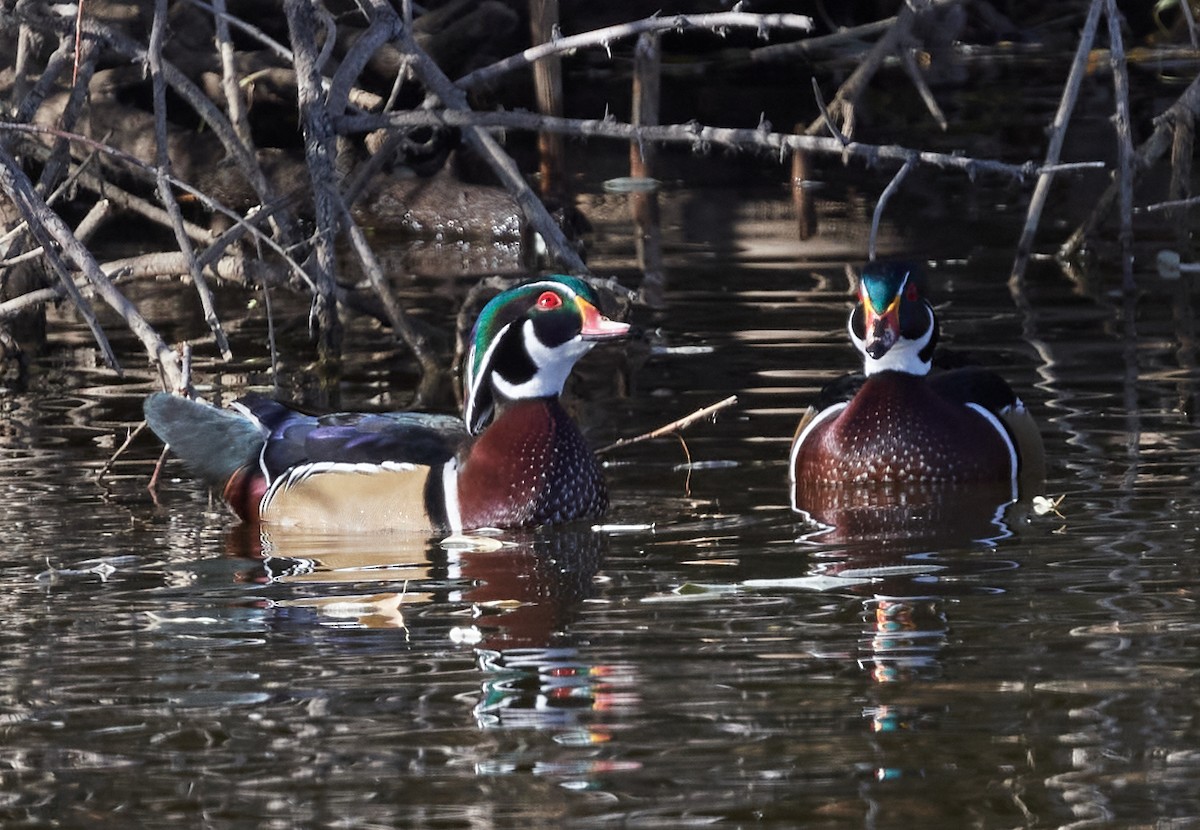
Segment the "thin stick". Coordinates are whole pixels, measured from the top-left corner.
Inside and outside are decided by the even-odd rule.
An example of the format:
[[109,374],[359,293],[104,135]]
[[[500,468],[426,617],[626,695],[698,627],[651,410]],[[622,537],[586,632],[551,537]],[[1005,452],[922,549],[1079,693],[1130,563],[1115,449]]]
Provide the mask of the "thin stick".
[[931,115],[937,123],[940,129],[944,132],[948,129],[948,122],[936,99],[928,85],[919,67],[913,50],[909,48],[901,48],[902,63],[904,67]]
[[189,273],[200,299],[205,320],[214,337],[217,348],[226,362],[234,357],[215,309],[215,299],[199,264],[184,225],[182,213],[168,180],[171,169],[166,122],[166,86],[163,74],[162,46],[167,22],[167,0],[156,0],[153,20],[147,52],[149,69],[151,75],[156,143],[156,185],[160,200],[166,209],[179,249],[185,256]]
[[143,420],[137,427],[128,432],[126,439],[115,451],[110,457],[95,477],[95,483],[99,485],[103,483],[107,475],[117,460],[128,448],[136,438],[147,426],[147,422]]
[[1196,22],[1189,1],[1183,0],[1180,4],[1189,33],[1191,44],[1193,49],[1200,49],[1200,37],[1198,37]]
[[693,470],[693,464],[689,448],[684,437],[681,433],[677,432],[675,434],[681,444],[686,460],[686,471],[684,487],[685,496],[691,497],[690,483]]
[[342,329],[336,302],[336,273],[335,238],[340,217],[336,205],[335,136],[321,91],[322,78],[314,43],[315,11],[310,4],[301,0],[285,0],[284,8],[295,55],[298,100],[305,138],[305,154],[313,191],[316,226],[312,264],[317,290],[313,298],[315,318],[319,327],[319,352],[323,363],[340,360]]
[[1106,0],[1105,14],[1107,19],[1110,44],[1110,64],[1113,74],[1114,95],[1116,99],[1114,116],[1118,148],[1119,228],[1118,237],[1123,277],[1123,290],[1128,294],[1135,290],[1132,249],[1133,236],[1132,225],[1133,183],[1132,161],[1134,153],[1133,148],[1129,95],[1129,83],[1121,27],[1121,17],[1114,0]]
[[898,189],[903,180],[913,167],[912,159],[908,159],[885,188],[881,194],[874,210],[868,245],[868,259],[872,261],[876,258],[876,246],[879,227],[883,211],[887,202]]
[[843,133],[834,120],[828,109],[816,77],[811,77],[811,82],[815,100],[822,119],[828,130],[833,137],[841,142],[842,146],[844,147],[850,144],[850,139]]
[[1135,209],[1134,213],[1150,213],[1177,208],[1185,208],[1200,205],[1200,196],[1194,196],[1184,199],[1178,199],[1158,202],[1146,205]]
[[[1087,59],[1094,41],[1103,0],[1093,0],[1085,23],[1060,101],[1051,126],[1050,140],[1045,159],[1045,165],[1055,165],[1059,160],[1067,129],[1086,71]],[[1042,170],[1031,198],[1024,227],[1017,245],[1017,252],[1010,276],[1010,282],[1019,282],[1023,277],[1031,254],[1034,239],[1053,179],[1053,174]]]
[[621,439],[597,450],[596,453],[602,453],[632,444],[659,437],[679,431],[704,418],[737,403],[737,396],[731,396],[723,400],[711,405],[702,408],[690,414],[651,431],[637,436]]
[[226,0],[213,0],[216,41],[222,70],[221,84],[227,107],[232,128],[246,148],[253,151],[253,141],[244,98],[239,83],[229,24],[226,15]]
[[550,56],[590,47],[609,48],[612,42],[634,37],[644,32],[697,29],[750,28],[763,32],[773,29],[808,31],[812,29],[812,18],[803,15],[787,14],[756,14],[740,12],[711,13],[713,14],[657,16],[629,23],[616,25],[573,36],[561,38],[531,48],[498,62],[473,71],[459,78],[454,84],[461,89],[468,90],[495,79],[513,70]]

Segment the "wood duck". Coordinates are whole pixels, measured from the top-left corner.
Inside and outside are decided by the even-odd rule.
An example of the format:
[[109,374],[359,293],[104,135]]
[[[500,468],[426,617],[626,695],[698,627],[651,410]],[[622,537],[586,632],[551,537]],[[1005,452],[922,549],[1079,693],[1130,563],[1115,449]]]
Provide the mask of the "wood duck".
[[1025,406],[1003,379],[984,368],[968,367],[930,374],[939,333],[938,321],[932,305],[924,298],[924,277],[916,265],[897,262],[872,262],[863,269],[858,290],[859,301],[848,319],[849,336],[863,357],[863,373],[842,378],[825,388],[800,423],[791,450],[789,466],[793,508],[797,507],[797,491],[830,485],[899,484],[940,485],[1001,484],[1017,499],[1018,485],[1031,486],[1044,476],[1044,455],[1039,432]]
[[600,516],[607,509],[607,492],[599,464],[558,399],[572,366],[598,342],[625,336],[630,325],[602,316],[594,289],[578,277],[554,276],[529,282],[499,294],[482,309],[474,327],[465,369],[464,418],[424,413],[339,413],[313,417],[261,396],[242,397],[229,410],[161,392],[149,396],[143,407],[151,429],[200,476],[223,489],[224,498],[242,519],[282,529],[333,532],[398,530],[449,531],[487,527],[534,526]]

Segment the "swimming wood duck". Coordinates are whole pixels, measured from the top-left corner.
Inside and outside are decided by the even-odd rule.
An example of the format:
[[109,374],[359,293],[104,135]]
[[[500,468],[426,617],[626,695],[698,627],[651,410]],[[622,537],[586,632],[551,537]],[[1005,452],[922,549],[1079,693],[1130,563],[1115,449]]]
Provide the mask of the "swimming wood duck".
[[797,490],[832,485],[891,483],[1007,484],[1015,499],[1019,485],[1031,485],[1044,475],[1044,455],[1038,429],[1021,401],[1002,378],[985,368],[969,367],[930,374],[940,328],[933,308],[923,295],[923,277],[918,268],[908,263],[872,262],[862,270],[858,303],[849,316],[848,329],[853,343],[863,355],[863,374],[843,378],[826,387],[802,419],[792,446],[789,465],[793,507],[797,507]]
[[143,404],[147,421],[155,433],[200,476],[223,489],[223,496],[240,517],[277,527],[330,532],[396,530],[453,531],[491,526],[515,527],[557,523],[604,514],[608,495],[598,463],[558,398],[572,366],[599,341],[625,336],[630,326],[601,315],[595,291],[579,278],[556,276],[530,282],[501,293],[483,308],[475,325],[465,370],[464,417],[418,413],[340,413],[314,417],[258,395],[241,398],[228,410],[165,393],[152,394]]

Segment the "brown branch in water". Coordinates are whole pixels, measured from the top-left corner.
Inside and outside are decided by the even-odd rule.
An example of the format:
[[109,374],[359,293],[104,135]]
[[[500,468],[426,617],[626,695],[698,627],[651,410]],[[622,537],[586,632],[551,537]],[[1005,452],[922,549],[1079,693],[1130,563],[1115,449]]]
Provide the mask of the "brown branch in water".
[[[642,300],[651,307],[662,308],[666,303],[666,273],[663,262],[661,219],[658,192],[653,190],[629,192],[628,198],[634,223],[635,243],[638,265],[643,275],[641,290]],[[661,60],[660,37],[657,33],[644,33],[639,36],[635,47],[631,110],[631,121],[636,126],[658,124],[660,119],[661,93]],[[652,143],[630,142],[630,177],[637,179],[654,179],[657,149]]]
[[[1091,4],[1059,104],[1051,124],[1049,144],[1045,159],[1045,165],[1055,165],[1059,161],[1066,132],[1086,70],[1087,59],[1094,41],[1103,0],[1093,0]],[[1034,239],[1053,179],[1054,174],[1043,169],[1040,174],[1028,207],[1026,219],[1017,247],[1016,257],[1010,273],[1010,282],[1015,284],[1021,280],[1027,267]]]
[[[539,187],[543,199],[562,200],[567,193],[565,147],[563,136],[552,133],[538,133]],[[532,64],[535,96],[538,111],[544,115],[561,116],[564,111],[561,58],[555,54]],[[529,0],[529,12],[532,43],[552,41],[560,23],[559,0]]]
[[685,455],[686,463],[686,472],[684,486],[684,492],[686,497],[690,497],[691,493],[690,484],[693,471],[693,463],[690,451],[685,438],[681,432],[676,432],[675,435],[678,439]]
[[695,411],[690,414],[651,431],[629,438],[624,438],[596,450],[597,453],[603,453],[626,446],[677,432],[700,420],[716,413],[737,403],[737,396],[731,396],[723,400]]
[[712,14],[657,16],[558,39],[532,47],[493,64],[473,71],[459,78],[454,84],[461,89],[469,90],[492,81],[509,72],[550,56],[571,52],[584,48],[603,48],[607,50],[614,41],[631,38],[646,32],[701,30],[719,30],[734,28],[750,28],[763,32],[774,29],[782,30],[809,31],[812,27],[812,18],[803,15],[787,14],[756,14],[741,12],[712,13]]
[[335,134],[321,92],[321,77],[315,43],[315,9],[305,0],[285,0],[284,7],[294,51],[298,100],[304,136],[304,150],[313,190],[316,228],[313,240],[312,275],[317,288],[314,298],[314,316],[319,328],[319,350],[323,363],[339,362],[341,356],[342,330],[336,303],[336,267],[335,242],[340,216],[337,207],[336,177],[334,164]]

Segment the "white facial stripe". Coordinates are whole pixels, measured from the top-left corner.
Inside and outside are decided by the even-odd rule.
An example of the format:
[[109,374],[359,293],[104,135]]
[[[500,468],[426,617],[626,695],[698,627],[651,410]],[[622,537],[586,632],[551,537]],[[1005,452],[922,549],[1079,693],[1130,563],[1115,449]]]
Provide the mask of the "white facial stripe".
[[536,367],[533,377],[519,384],[510,383],[497,373],[492,373],[492,380],[496,389],[509,399],[544,397],[560,394],[574,363],[595,345],[593,341],[585,341],[579,335],[556,347],[548,347],[536,337],[533,320],[526,320],[522,330],[523,341],[527,352]]
[[486,368],[490,365],[493,353],[512,323],[508,323],[499,330],[492,340],[483,358],[479,363],[480,370],[477,374],[474,370],[476,365],[475,356],[475,343],[472,344],[468,354],[467,365],[470,370],[470,387],[467,394],[465,420],[468,425],[472,422],[474,414],[473,410],[479,389],[488,374]]

